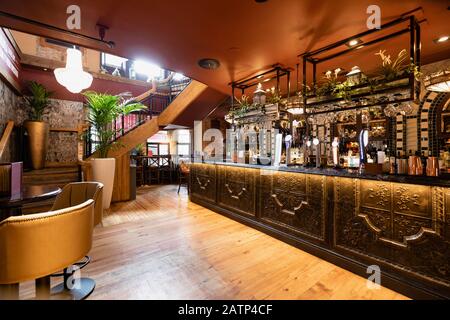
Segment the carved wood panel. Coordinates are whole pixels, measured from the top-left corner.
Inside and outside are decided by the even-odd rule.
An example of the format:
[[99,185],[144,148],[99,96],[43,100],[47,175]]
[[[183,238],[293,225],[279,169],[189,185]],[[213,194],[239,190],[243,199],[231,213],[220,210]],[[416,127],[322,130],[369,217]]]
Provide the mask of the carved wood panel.
[[262,220],[295,235],[307,236],[321,241],[325,241],[326,205],[326,177],[317,175],[308,175],[300,173],[290,173],[273,171],[272,174],[260,175],[259,214]]
[[446,286],[450,285],[450,241],[449,234],[445,231],[448,226],[444,188],[424,186],[334,177],[334,192],[335,197],[334,218],[334,242],[335,246],[354,256],[362,256],[377,262],[386,263],[405,272],[413,274],[418,277],[425,278]]
[[218,192],[217,199],[220,206],[244,215],[255,216],[256,212],[256,197],[255,190],[256,178],[260,170],[227,166],[218,166]]
[[214,203],[216,200],[216,166],[212,164],[192,164],[190,171],[190,181],[191,185],[190,188],[191,196],[199,198],[199,199]]

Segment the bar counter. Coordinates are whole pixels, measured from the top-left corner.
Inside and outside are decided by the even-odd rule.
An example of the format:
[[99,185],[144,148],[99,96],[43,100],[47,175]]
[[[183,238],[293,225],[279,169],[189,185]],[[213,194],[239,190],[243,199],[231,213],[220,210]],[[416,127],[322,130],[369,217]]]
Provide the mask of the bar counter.
[[378,265],[381,270],[381,284],[414,298],[450,298],[450,180],[435,177],[359,174],[358,171],[293,167],[279,167],[229,163],[192,163],[190,178],[191,201],[246,224],[367,278],[367,266]]

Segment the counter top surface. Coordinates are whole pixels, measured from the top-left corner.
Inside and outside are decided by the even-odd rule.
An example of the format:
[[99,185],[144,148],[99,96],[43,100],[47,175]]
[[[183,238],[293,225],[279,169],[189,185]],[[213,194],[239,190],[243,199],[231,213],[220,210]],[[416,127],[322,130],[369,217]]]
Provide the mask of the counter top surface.
[[450,187],[450,179],[443,177],[413,176],[407,175],[374,174],[366,173],[359,173],[357,169],[344,169],[324,168],[306,167],[294,165],[295,166],[273,166],[250,164],[227,162],[209,161],[205,161],[204,164],[211,164],[247,168],[251,168],[263,170],[272,170],[284,172],[289,172],[311,174],[343,177],[364,179],[411,184],[435,186]]

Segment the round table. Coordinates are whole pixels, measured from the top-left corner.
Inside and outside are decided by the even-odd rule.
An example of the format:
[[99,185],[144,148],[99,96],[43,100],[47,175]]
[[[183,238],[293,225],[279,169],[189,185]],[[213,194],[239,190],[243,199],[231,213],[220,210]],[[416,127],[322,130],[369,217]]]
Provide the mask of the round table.
[[38,202],[50,199],[57,196],[62,191],[60,187],[49,185],[32,185],[30,186],[23,186],[21,193],[13,196],[5,197],[0,197],[0,221],[14,215],[21,215],[22,207],[26,204]]

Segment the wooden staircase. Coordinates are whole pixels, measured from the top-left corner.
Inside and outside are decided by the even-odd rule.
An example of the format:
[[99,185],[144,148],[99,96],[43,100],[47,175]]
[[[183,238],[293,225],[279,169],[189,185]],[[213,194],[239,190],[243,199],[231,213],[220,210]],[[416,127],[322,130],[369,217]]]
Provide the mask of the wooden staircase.
[[197,81],[192,80],[190,84],[163,110],[159,116],[156,116],[142,124],[136,128],[122,136],[116,141],[125,147],[123,147],[110,151],[109,156],[117,158],[127,153],[139,144],[144,142],[160,130],[160,128],[164,127],[170,124],[195,100],[207,89],[206,85]]
[[[193,102],[207,89],[207,85],[194,80],[192,80],[188,86],[157,116],[151,118],[125,134],[116,140],[118,144],[124,146],[110,151],[108,156],[116,159],[116,166],[112,202],[122,201],[126,201],[130,199],[129,185],[130,175],[130,151],[139,144],[144,142],[149,138],[155,134],[162,128],[171,123]],[[86,180],[90,180],[91,175],[88,162],[83,162],[84,169],[83,170]],[[95,158],[95,154],[86,159]]]
[[55,185],[62,188],[68,183],[73,182],[79,181],[79,171],[78,166],[66,166],[68,167],[51,168],[47,168],[40,170],[34,170],[23,173],[23,181],[24,185]]

